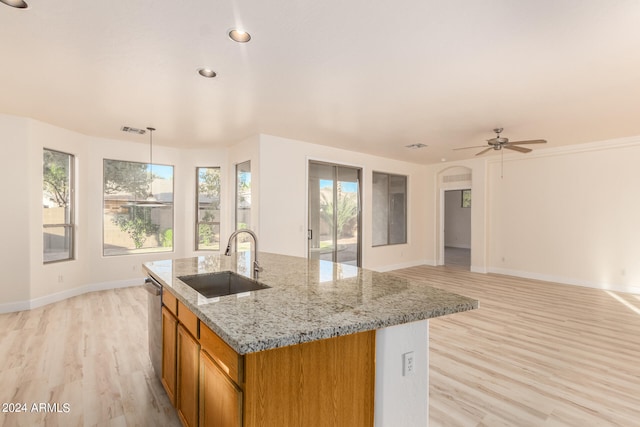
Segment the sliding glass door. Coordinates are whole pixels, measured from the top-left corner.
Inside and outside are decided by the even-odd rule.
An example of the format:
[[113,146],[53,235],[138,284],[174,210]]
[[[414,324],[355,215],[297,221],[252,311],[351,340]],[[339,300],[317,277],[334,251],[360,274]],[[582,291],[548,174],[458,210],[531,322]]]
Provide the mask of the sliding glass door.
[[308,238],[308,258],[325,260],[359,266],[361,262],[360,247],[360,195],[361,169],[333,164],[309,161],[308,201],[309,223]]

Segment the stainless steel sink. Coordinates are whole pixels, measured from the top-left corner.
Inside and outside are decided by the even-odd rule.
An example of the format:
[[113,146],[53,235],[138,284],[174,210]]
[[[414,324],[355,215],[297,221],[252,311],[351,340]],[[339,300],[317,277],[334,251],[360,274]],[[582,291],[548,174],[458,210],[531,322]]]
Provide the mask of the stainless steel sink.
[[269,288],[268,286],[242,275],[229,271],[198,274],[177,277],[182,281],[189,286],[207,298],[211,298],[216,297],[241,293]]

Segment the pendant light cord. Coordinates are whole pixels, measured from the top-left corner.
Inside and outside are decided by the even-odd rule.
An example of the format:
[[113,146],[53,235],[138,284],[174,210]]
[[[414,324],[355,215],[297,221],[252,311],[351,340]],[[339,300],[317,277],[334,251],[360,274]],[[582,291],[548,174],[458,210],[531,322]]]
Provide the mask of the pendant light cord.
[[148,132],[149,130],[150,136],[150,149],[149,147],[150,155],[149,169],[150,187],[150,192],[148,198],[148,199],[152,199],[153,197],[153,133],[156,129],[152,127],[147,127]]
[[150,127],[145,128],[150,131],[150,165],[154,164],[153,163],[153,136],[152,138],[153,132],[157,129]]

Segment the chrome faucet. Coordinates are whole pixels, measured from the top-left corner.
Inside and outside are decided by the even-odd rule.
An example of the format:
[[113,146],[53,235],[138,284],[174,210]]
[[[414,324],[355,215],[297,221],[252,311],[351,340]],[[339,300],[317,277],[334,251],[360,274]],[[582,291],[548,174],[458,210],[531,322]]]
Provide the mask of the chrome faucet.
[[256,279],[259,272],[263,270],[258,261],[258,239],[256,234],[252,230],[248,229],[239,229],[234,231],[229,238],[228,244],[224,256],[230,256],[231,252],[231,248],[234,240],[238,234],[243,233],[247,233],[252,237],[254,242],[253,269],[253,273],[252,278]]

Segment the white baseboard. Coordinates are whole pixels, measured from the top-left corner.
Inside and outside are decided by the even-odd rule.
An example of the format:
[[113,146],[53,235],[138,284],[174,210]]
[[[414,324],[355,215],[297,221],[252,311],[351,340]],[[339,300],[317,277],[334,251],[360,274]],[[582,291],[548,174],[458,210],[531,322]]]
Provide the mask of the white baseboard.
[[20,311],[29,310],[30,306],[29,301],[18,301],[20,302],[15,302],[0,304],[0,314],[16,312]]
[[470,266],[470,272],[486,274],[488,272],[486,267],[479,267],[475,266],[471,265],[473,266]]
[[487,271],[489,273],[501,274],[506,275],[543,281],[571,285],[587,287],[597,289],[636,294],[640,294],[640,287],[621,284],[599,282],[595,282],[564,277],[530,272],[489,267]]
[[399,269],[408,268],[416,266],[425,265],[435,266],[436,265],[434,260],[419,260],[415,261],[412,261],[404,263],[383,266],[370,269],[379,272],[386,272]]
[[0,314],[33,309],[70,298],[91,292],[141,285],[145,282],[143,278],[129,279],[115,281],[94,283],[44,296],[25,301],[21,301],[9,303],[0,304]]

